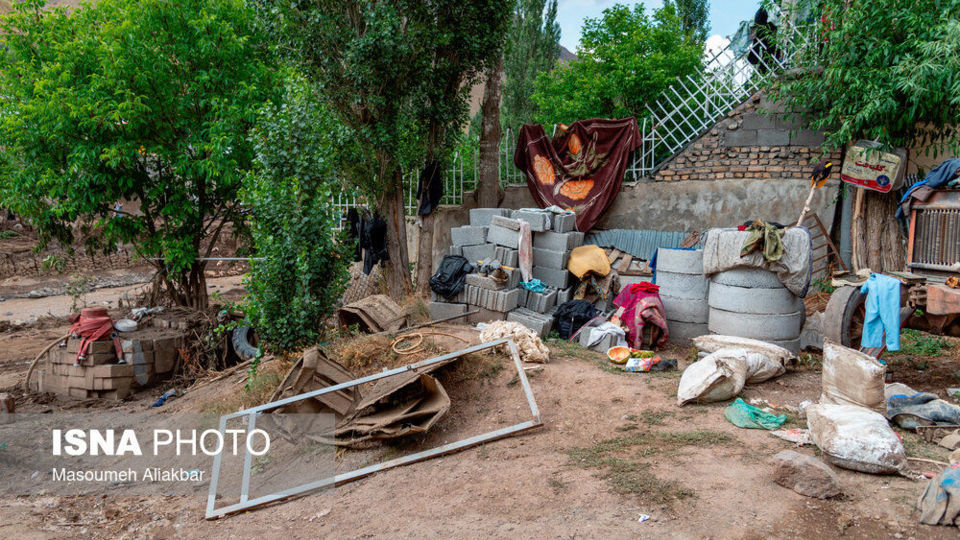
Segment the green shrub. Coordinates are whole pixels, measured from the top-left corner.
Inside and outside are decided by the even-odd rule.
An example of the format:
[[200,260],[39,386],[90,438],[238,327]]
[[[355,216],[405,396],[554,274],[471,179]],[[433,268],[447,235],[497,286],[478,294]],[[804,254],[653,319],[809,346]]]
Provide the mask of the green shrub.
[[350,255],[355,244],[335,229],[341,216],[332,204],[341,188],[334,183],[330,156],[334,154],[333,135],[338,126],[334,118],[319,106],[306,84],[292,77],[283,104],[265,106],[252,136],[256,156],[255,169],[246,179],[243,193],[245,202],[252,212],[252,232],[258,259],[251,262],[251,273],[246,282],[249,295],[245,308],[248,319],[257,331],[264,349],[270,351],[292,350],[316,343],[322,321],[332,313],[347,283]]

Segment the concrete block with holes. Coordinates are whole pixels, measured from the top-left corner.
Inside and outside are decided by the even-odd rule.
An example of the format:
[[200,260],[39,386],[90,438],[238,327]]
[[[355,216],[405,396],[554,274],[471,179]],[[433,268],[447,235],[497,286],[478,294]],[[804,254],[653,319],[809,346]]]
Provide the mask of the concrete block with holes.
[[553,320],[552,316],[538,313],[522,307],[508,313],[506,320],[516,322],[534,331],[542,338],[546,337],[552,328],[553,324]]
[[565,269],[562,270],[550,268],[533,266],[533,277],[543,282],[546,286],[557,289],[565,289],[569,287],[571,283],[571,274]]
[[529,224],[532,232],[541,232],[549,230],[551,225],[551,213],[528,209],[522,209],[520,210],[514,210],[511,215],[514,220],[523,221]]
[[428,306],[429,311],[432,320],[438,320],[448,318],[454,316],[463,314],[467,312],[467,304],[459,303],[431,302]]
[[570,252],[566,250],[560,251],[538,248],[533,248],[533,265],[549,268],[558,269],[566,269],[569,258]]
[[487,241],[488,228],[481,226],[463,226],[450,229],[451,235],[451,241],[453,245],[460,246],[471,246],[483,244]]
[[462,247],[462,256],[472,263],[483,260],[490,260],[495,257],[496,245],[489,243]]
[[469,211],[469,215],[470,225],[477,226],[490,226],[493,216],[509,217],[510,210],[505,208],[476,208]]
[[556,304],[557,296],[557,290],[552,289],[547,289],[544,293],[529,292],[526,304],[527,309],[539,313],[545,313],[551,309]]
[[519,247],[519,233],[518,231],[496,225],[491,225],[488,230],[488,240],[492,243],[509,248],[516,249]]

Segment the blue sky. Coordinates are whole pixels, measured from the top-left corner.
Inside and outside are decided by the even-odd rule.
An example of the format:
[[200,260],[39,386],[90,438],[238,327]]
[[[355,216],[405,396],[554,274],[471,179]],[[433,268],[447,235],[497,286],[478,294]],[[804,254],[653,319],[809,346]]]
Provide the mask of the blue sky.
[[[559,0],[558,9],[558,19],[561,29],[561,44],[572,52],[576,52],[579,41],[581,26],[585,18],[596,18],[601,16],[603,10],[617,3],[632,6],[640,2],[609,0]],[[759,6],[761,0],[710,0],[710,11],[711,35],[716,34],[727,37],[735,32],[741,20],[751,19]],[[663,5],[662,0],[651,0],[643,3],[649,11]]]

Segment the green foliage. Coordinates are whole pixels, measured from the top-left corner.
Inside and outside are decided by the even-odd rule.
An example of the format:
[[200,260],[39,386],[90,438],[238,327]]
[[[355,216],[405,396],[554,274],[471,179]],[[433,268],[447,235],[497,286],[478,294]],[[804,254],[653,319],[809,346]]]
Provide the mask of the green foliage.
[[14,238],[20,236],[16,231],[12,230],[3,230],[5,231],[0,231],[0,240],[4,240]]
[[819,292],[832,293],[837,289],[831,284],[831,280],[829,276],[824,276],[813,281],[812,285]]
[[935,145],[934,151],[950,149],[956,152],[960,146],[960,136],[954,127],[960,113],[960,0],[932,0],[919,2],[911,0],[864,1],[824,0],[824,11],[830,26],[818,26],[820,35],[814,37],[817,47],[810,47],[798,62],[802,75],[771,81],[770,96],[785,104],[788,111],[801,118],[812,129],[827,130],[827,148],[837,148],[859,138],[875,140],[888,146]]
[[694,73],[701,61],[703,44],[684,32],[683,24],[673,5],[669,3],[649,16],[641,3],[632,8],[618,4],[605,10],[601,19],[585,19],[576,61],[557,65],[552,71],[537,77],[533,98],[539,109],[538,120],[544,124],[567,123],[592,117],[615,118],[645,116],[645,105],[654,101],[677,77]]
[[534,82],[539,74],[548,72],[555,66],[560,55],[560,28],[556,21],[557,9],[557,0],[517,0],[510,25],[508,29],[504,54],[504,79],[502,91],[501,116],[501,125],[515,129],[525,124],[534,123],[537,108],[531,97],[534,90]]
[[[132,243],[141,257],[163,259],[157,263],[173,300],[183,305],[206,305],[203,265],[195,261],[202,246],[210,248],[227,223],[240,234],[246,229],[236,197],[244,172],[253,157],[246,135],[260,106],[278,91],[273,72],[264,61],[263,40],[253,34],[252,19],[242,0],[101,0],[68,13],[62,8],[47,10],[43,0],[26,0],[2,17],[3,66],[0,70],[0,144],[6,152],[1,171],[0,202],[30,220],[45,243],[55,238],[70,244],[78,232],[89,249],[113,250],[118,244]],[[133,201],[134,210],[113,211],[116,201]]]
[[891,354],[898,355],[909,355],[931,357],[938,357],[943,356],[949,352],[952,348],[952,344],[944,338],[922,332],[918,330],[906,328],[901,331],[901,349]]
[[287,85],[286,97],[280,105],[266,105],[251,138],[256,156],[255,169],[246,177],[243,194],[245,203],[253,213],[253,237],[258,256],[264,259],[251,261],[251,274],[244,284],[250,294],[244,312],[260,337],[262,350],[276,351],[293,350],[317,342],[322,321],[332,313],[347,283],[350,255],[356,244],[334,230],[341,217],[331,203],[341,188],[331,183],[338,132],[342,129],[331,114],[319,104],[310,87],[301,80],[293,79]]
[[710,28],[709,20],[709,2],[706,0],[666,0],[666,3],[674,4],[681,21],[682,26],[685,32],[694,40],[702,43],[707,39]]

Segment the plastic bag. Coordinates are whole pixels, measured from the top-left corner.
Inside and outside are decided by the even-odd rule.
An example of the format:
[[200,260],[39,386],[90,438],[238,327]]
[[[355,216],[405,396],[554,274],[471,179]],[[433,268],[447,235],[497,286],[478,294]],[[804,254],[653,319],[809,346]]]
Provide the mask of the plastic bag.
[[847,404],[860,406],[881,413],[886,413],[884,390],[885,366],[871,356],[826,340],[824,344],[823,354],[822,391],[820,403],[839,405]]
[[678,389],[678,405],[683,405],[690,402],[704,403],[729,400],[739,394],[745,384],[747,376],[747,365],[745,360],[739,353],[729,354],[730,350],[720,350],[688,366],[682,374]]
[[811,439],[826,456],[827,460],[840,467],[870,473],[896,473],[907,464],[904,448],[898,436],[890,427],[885,417],[874,411],[854,405],[815,404],[806,408],[808,426]]
[[724,410],[724,415],[730,422],[739,427],[744,428],[775,430],[782,426],[786,419],[786,415],[776,415],[744,402],[742,399],[738,398]]

